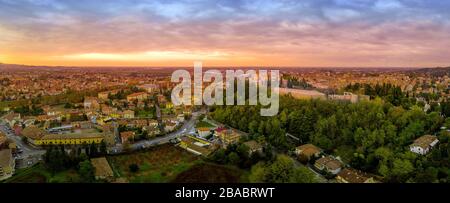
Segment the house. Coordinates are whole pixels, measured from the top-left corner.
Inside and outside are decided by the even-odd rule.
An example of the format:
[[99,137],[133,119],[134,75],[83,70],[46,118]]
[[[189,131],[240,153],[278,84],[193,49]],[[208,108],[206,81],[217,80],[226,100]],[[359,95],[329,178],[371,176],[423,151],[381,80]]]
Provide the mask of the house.
[[204,138],[210,135],[211,133],[211,129],[207,127],[199,127],[201,128],[197,128],[197,131],[199,136]]
[[72,122],[71,125],[73,128],[84,129],[89,129],[93,127],[94,126],[92,122],[88,121],[75,121],[77,122]]
[[207,141],[202,139],[191,136],[184,136],[180,138],[180,144],[179,146],[187,150],[188,151],[197,155],[206,156],[210,155],[216,148],[216,147]]
[[132,127],[142,128],[146,126],[148,126],[148,121],[145,119],[138,119],[134,120],[131,120],[127,125],[127,126]]
[[116,90],[111,90],[113,91],[109,91],[99,92],[98,94],[98,98],[102,100],[108,100],[110,94],[111,95],[115,95],[120,91]]
[[127,143],[131,140],[133,140],[135,135],[136,134],[132,131],[124,131],[126,132],[121,132],[120,135],[122,143],[122,144]]
[[18,113],[17,113],[12,112],[8,113],[2,117],[2,120],[9,124],[10,127],[14,126],[14,124],[22,122],[21,121],[21,115]]
[[222,143],[224,147],[227,147],[228,145],[237,143],[241,137],[241,136],[236,130],[232,129],[227,129],[223,127],[222,127],[215,129],[215,134],[214,134]]
[[418,154],[423,155],[427,154],[439,141],[437,137],[438,136],[428,135],[424,135],[415,140],[413,144],[410,145],[410,151]]
[[148,93],[144,92],[136,92],[138,93],[134,93],[127,96],[127,101],[130,102],[138,100],[136,101],[142,101],[147,99],[148,97]]
[[185,115],[184,114],[180,114],[177,116],[177,120],[180,122],[184,122],[185,120]]
[[295,153],[299,156],[300,159],[304,159],[308,161],[312,159],[312,158],[319,157],[319,156],[322,151],[321,149],[312,144],[306,144],[304,145],[299,146],[295,149]]
[[94,97],[86,97],[84,100],[84,101],[83,105],[85,109],[99,110],[98,109],[100,108],[100,104],[99,103],[98,98]]
[[109,115],[117,112],[117,108],[114,108],[109,106],[105,104],[103,105],[101,105],[101,110],[104,115]]
[[139,85],[138,88],[142,89],[149,93],[158,92],[159,90],[159,86],[155,84],[145,84],[143,85]]
[[160,134],[160,130],[158,126],[156,125],[157,126],[153,125],[154,126],[150,125],[148,126],[146,126],[142,129],[146,131],[147,131],[148,135],[148,136],[152,137],[157,135]]
[[341,170],[343,166],[341,162],[329,156],[325,156],[317,160],[316,161],[314,165],[316,168],[322,171],[326,171],[327,172],[335,175],[339,173]]
[[158,102],[161,106],[167,102],[167,100],[165,96],[161,94],[158,94],[157,97]]
[[123,112],[123,118],[131,119],[135,117],[135,112],[131,110],[126,110],[124,111]]
[[167,133],[168,132],[174,131],[177,125],[177,124],[176,122],[168,121],[164,123],[165,125],[164,124],[164,129]]
[[255,140],[251,140],[251,141],[244,142],[243,144],[247,146],[249,149],[249,151],[248,151],[250,155],[254,153],[262,153],[263,149],[262,145],[260,144],[256,141]]
[[148,121],[148,125],[151,126],[158,126],[159,124],[157,120],[151,119],[149,120]]
[[111,167],[105,157],[101,157],[99,158],[92,158],[90,161],[95,170],[95,179],[97,180],[102,179],[102,180],[114,178],[114,174]]
[[15,168],[15,161],[12,155],[12,153],[11,149],[3,149],[5,150],[0,150],[0,181],[6,179],[10,177],[14,174]]
[[28,117],[24,117],[23,120],[23,125],[26,126],[34,125],[35,121],[36,121],[36,117],[32,116],[26,116]]
[[376,181],[368,174],[358,170],[350,168],[345,168],[338,173],[336,177],[336,181],[340,183],[376,183]]

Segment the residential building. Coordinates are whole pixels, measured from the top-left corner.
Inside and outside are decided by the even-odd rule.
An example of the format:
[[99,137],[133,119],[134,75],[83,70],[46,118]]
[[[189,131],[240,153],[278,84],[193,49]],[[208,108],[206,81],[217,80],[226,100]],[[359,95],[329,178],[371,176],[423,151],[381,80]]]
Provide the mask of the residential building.
[[136,132],[130,131],[124,131],[126,132],[121,132],[120,135],[122,143],[122,144],[127,143],[128,143],[134,139],[135,133]]
[[5,114],[7,115],[2,116],[2,120],[6,122],[10,127],[14,126],[14,124],[22,122],[21,121],[21,115],[18,113],[11,112],[9,113]]
[[149,93],[158,92],[159,90],[159,86],[155,84],[145,84],[143,85],[139,85],[138,88],[142,89]]
[[184,114],[180,114],[177,116],[177,120],[180,122],[184,122],[185,120],[185,115]]
[[210,135],[211,133],[211,129],[207,127],[199,127],[201,128],[197,128],[197,131],[199,136],[204,138]]
[[113,90],[111,91],[106,91],[98,93],[98,98],[102,100],[108,100],[110,94],[111,95],[115,95],[120,91],[118,90]]
[[130,119],[135,118],[135,112],[131,110],[127,110],[123,111],[123,118],[125,118]]
[[349,168],[345,168],[338,173],[336,177],[336,181],[340,183],[376,183],[376,182],[373,177],[368,174],[358,170]]
[[143,92],[136,92],[138,93],[134,93],[127,96],[127,100],[128,102],[137,101],[135,100],[139,101],[143,101],[147,99],[149,95],[147,94],[149,93]]
[[343,166],[341,162],[329,156],[325,156],[315,161],[315,162],[314,166],[318,169],[322,171],[326,171],[327,172],[335,175],[339,173],[341,170]]
[[249,153],[250,155],[256,153],[261,153],[263,152],[263,148],[261,144],[260,144],[256,141],[254,140],[249,141],[242,143],[245,145],[249,148],[248,154]]
[[210,155],[216,148],[210,143],[205,140],[201,139],[191,136],[184,136],[180,138],[180,144],[179,146],[187,150],[188,151],[197,155],[206,156]]
[[410,151],[418,154],[423,155],[427,154],[439,141],[437,137],[438,136],[428,135],[424,135],[415,140],[413,144],[410,145]]
[[227,147],[228,145],[237,143],[241,137],[240,133],[233,129],[227,129],[223,127],[219,128],[218,127],[215,131],[215,135],[222,143],[223,147]]
[[88,109],[97,110],[101,107],[100,106],[98,99],[95,97],[86,97],[83,104],[85,109]]
[[295,150],[295,152],[299,157],[302,160],[310,161],[312,158],[319,157],[319,156],[322,151],[321,149],[312,144],[306,144],[304,145],[298,146]]

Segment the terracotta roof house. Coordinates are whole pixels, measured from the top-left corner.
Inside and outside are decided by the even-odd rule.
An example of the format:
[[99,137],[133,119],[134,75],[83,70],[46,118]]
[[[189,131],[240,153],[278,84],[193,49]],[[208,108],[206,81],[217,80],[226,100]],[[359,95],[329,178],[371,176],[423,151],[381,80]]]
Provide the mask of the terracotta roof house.
[[337,182],[342,183],[376,183],[376,181],[368,174],[358,170],[349,168],[345,168],[340,172],[338,173],[336,178]]
[[339,173],[341,170],[343,166],[343,164],[339,161],[329,156],[325,156],[327,157],[323,157],[317,160],[316,161],[314,165],[317,169],[326,171],[335,175]]
[[130,139],[134,139],[135,133],[132,131],[128,131],[124,132],[121,132],[120,135],[122,143],[126,143],[130,141]]
[[309,160],[314,157],[318,157],[319,155],[322,151],[321,149],[312,144],[307,144],[299,146],[295,149],[295,153],[301,158],[306,158],[304,159]]
[[137,92],[139,93],[134,93],[127,96],[127,101],[130,102],[135,101],[133,100],[142,101],[148,98],[148,93],[144,92]]
[[206,137],[210,135],[211,133],[211,128],[205,127],[199,127],[198,129],[197,127],[197,131],[200,137]]

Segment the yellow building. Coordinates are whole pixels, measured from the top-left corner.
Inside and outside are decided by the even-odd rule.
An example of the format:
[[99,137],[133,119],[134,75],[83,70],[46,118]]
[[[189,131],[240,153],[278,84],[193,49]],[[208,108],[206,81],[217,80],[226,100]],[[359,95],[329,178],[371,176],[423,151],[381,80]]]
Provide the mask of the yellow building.
[[90,144],[94,143],[98,144],[102,142],[104,138],[105,137],[101,134],[81,135],[83,134],[48,134],[39,139],[40,140],[35,140],[35,144],[38,145],[73,145]]
[[241,135],[235,130],[223,128],[217,128],[215,131],[215,136],[219,138],[221,141],[224,147],[227,147],[228,145],[237,143],[241,137]]

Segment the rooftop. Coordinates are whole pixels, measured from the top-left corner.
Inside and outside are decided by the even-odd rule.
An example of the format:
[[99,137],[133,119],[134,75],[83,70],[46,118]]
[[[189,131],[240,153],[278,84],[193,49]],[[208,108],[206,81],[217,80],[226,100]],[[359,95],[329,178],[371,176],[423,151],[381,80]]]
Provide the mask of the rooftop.
[[317,153],[320,153],[321,151],[321,149],[312,144],[306,144],[304,145],[299,146],[298,145],[297,150],[299,150],[301,154],[308,156],[311,156]]
[[425,149],[426,148],[427,148],[434,142],[438,139],[437,136],[429,135],[425,135],[416,139],[412,145],[410,146],[417,146]]
[[316,163],[324,166],[330,170],[334,170],[338,169],[342,167],[342,164],[337,160],[331,157],[327,156],[328,157],[323,157],[317,160]]
[[362,183],[366,182],[369,178],[371,178],[368,174],[358,170],[349,168],[344,168],[340,173],[339,171],[338,176],[350,183]]

